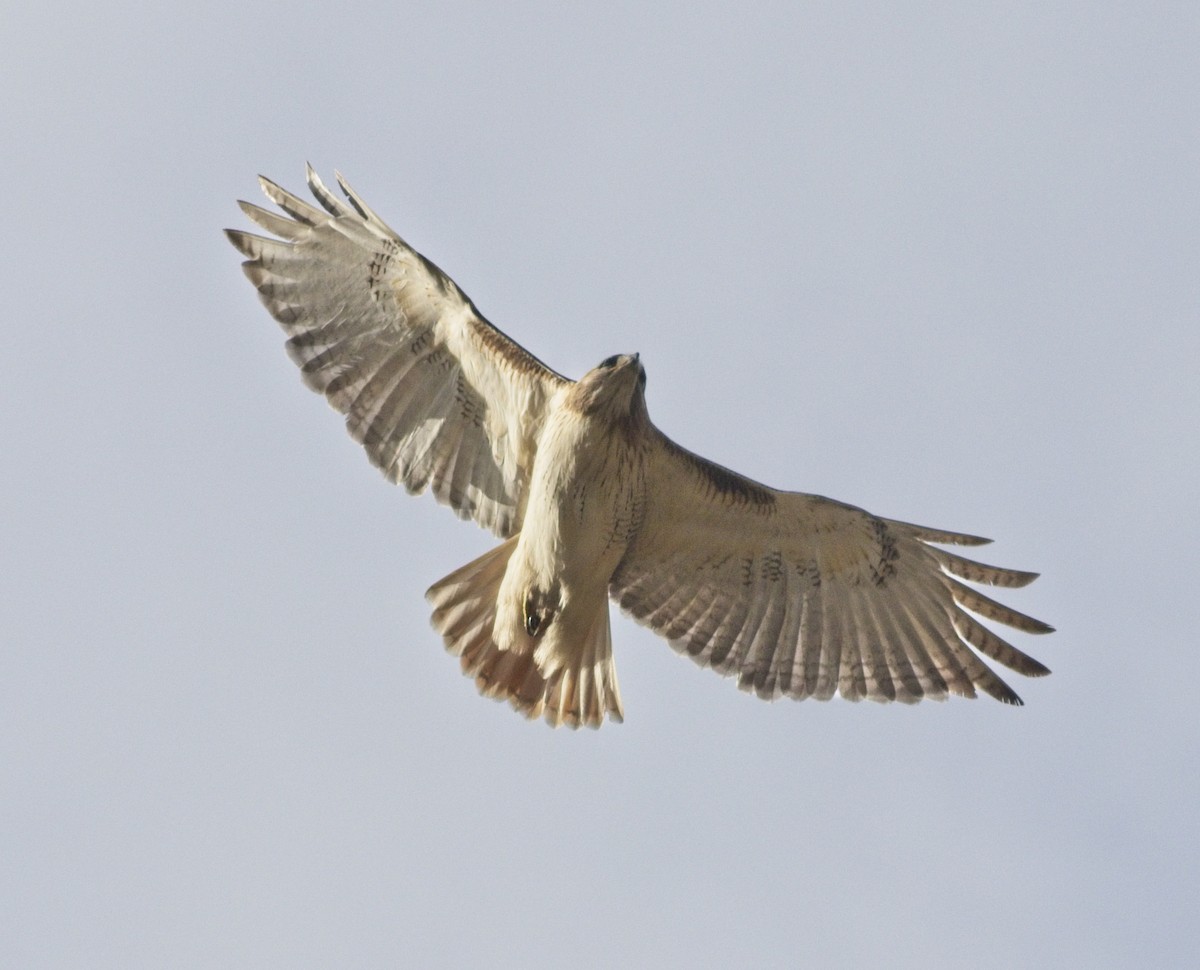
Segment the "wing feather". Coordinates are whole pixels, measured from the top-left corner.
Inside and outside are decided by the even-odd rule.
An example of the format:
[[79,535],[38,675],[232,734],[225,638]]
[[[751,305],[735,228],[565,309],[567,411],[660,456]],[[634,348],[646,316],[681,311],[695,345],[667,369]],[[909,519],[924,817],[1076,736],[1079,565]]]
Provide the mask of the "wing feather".
[[281,209],[297,222],[310,227],[315,227],[328,221],[327,214],[310,205],[265,177],[260,176],[259,183],[265,195]]
[[351,187],[340,172],[335,172],[336,181],[350,203],[363,220],[381,233],[393,236],[397,235],[365,202]]
[[858,701],[868,697],[868,683],[862,639],[859,632],[859,622],[847,595],[842,597],[844,645],[839,676],[839,693],[848,700]]
[[886,660],[897,689],[897,700],[907,703],[914,703],[925,697],[925,684],[929,681],[926,673],[927,665],[923,659],[920,641],[911,641],[900,633],[895,617],[892,598],[887,599],[867,597],[867,604],[874,616],[876,627],[884,646]]
[[870,605],[860,584],[852,588],[852,601],[866,675],[868,698],[875,701],[893,701],[897,699],[897,691],[892,674],[900,672],[894,667],[895,657],[887,655],[894,652],[887,648],[871,613]]
[[699,458],[653,430],[647,465],[647,499],[642,525],[612,578],[610,592],[622,609],[667,638],[675,649],[763,697],[874,699],[909,703],[956,694],[973,697],[978,689],[1007,703],[1020,704],[1020,699],[982,659],[988,658],[1025,675],[1037,676],[1047,669],[974,619],[966,610],[1026,632],[1049,632],[1050,626],[992,600],[957,578],[1004,587],[1024,586],[1037,574],[985,565],[948,552],[930,543],[981,545],[984,538],[875,517],[860,509],[818,496],[774,490]]
[[941,549],[930,547],[930,551],[943,569],[955,576],[972,581],[990,585],[1013,588],[1026,586],[1038,577],[1038,573],[999,568],[988,565],[953,554]]
[[[802,603],[790,596],[774,597],[767,595],[768,575],[761,575],[755,593],[757,622],[747,638],[754,655],[757,659],[754,681],[755,692],[761,697],[775,697],[777,690],[786,690],[795,673],[796,646],[802,617]],[[792,569],[782,571],[780,581],[786,586],[791,583]]]
[[301,240],[306,235],[304,226],[291,219],[280,216],[258,205],[244,201],[239,201],[238,205],[246,216],[262,228],[279,238],[293,242]]
[[519,529],[539,431],[551,398],[569,383],[485,320],[452,280],[394,233],[338,175],[344,202],[308,167],[308,183],[319,208],[265,179],[259,179],[265,195],[283,211],[282,216],[247,202],[240,205],[249,219],[276,239],[227,229],[229,239],[246,258],[243,270],[287,335],[287,351],[306,383],[345,416],[348,431],[389,479],[416,493],[429,489],[438,500],[505,538]]
[[911,664],[920,684],[922,697],[932,699],[943,699],[947,693],[947,684],[928,642],[927,632],[913,623],[902,603],[898,605],[888,616],[898,642],[903,644],[908,653]]
[[814,593],[822,605],[821,612],[821,634],[822,650],[818,668],[817,684],[811,695],[819,700],[829,700],[837,693],[845,638],[843,627],[842,614],[832,590],[823,585]]
[[714,645],[710,661],[717,668],[729,666],[737,668],[742,667],[742,658],[736,655],[731,656],[730,651],[740,650],[744,653],[750,645],[749,639],[744,635],[748,610],[752,601],[747,597],[738,597],[727,604],[718,599],[714,598],[705,614],[704,621],[697,628],[702,643]]
[[963,612],[955,611],[953,620],[956,631],[962,639],[969,643],[982,653],[1010,668],[1027,676],[1043,676],[1050,673],[1049,669],[1039,662],[1012,646],[992,631],[983,626]]
[[767,601],[761,609],[765,612],[764,621],[755,632],[754,648],[757,655],[770,660],[767,669],[756,676],[755,687],[758,696],[768,699],[774,699],[790,691],[795,697],[806,693],[806,671],[798,645],[807,634],[802,631],[806,623],[812,623],[813,616],[800,585],[804,578],[791,568],[783,568],[779,581],[784,586],[784,595],[780,597],[760,595],[758,599]]
[[957,649],[957,637],[940,607],[933,607],[918,590],[901,603],[905,619],[922,642],[947,692],[970,698],[975,697],[976,692]]
[[[814,696],[821,681],[823,663],[827,663],[828,647],[823,641],[824,618],[824,607],[819,588],[812,581],[805,585],[803,596],[803,621],[799,642],[792,645],[792,657],[788,659],[793,670],[800,661],[804,662],[804,696]],[[784,685],[783,693],[788,693],[789,682]]]
[[947,576],[942,580],[950,589],[954,598],[958,604],[984,617],[1007,625],[1026,632],[1040,634],[1053,632],[1054,628],[1048,624],[999,603],[973,588]]

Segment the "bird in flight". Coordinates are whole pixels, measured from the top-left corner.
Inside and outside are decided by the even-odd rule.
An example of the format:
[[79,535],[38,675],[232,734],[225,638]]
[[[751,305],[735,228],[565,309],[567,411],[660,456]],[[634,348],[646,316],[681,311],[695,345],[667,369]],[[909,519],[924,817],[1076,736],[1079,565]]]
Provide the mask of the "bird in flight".
[[608,600],[667,640],[674,649],[762,697],[915,702],[982,692],[1011,705],[1022,701],[982,658],[1033,677],[1050,671],[976,620],[972,613],[1028,633],[1049,633],[1052,627],[997,602],[963,581],[1002,587],[1024,587],[1037,574],[986,565],[938,547],[980,545],[990,540],[884,518],[825,497],[770,488],[689,452],[664,435],[647,416],[645,371],[637,353],[612,355],[575,382],[555,372],[486,320],[452,279],[401,240],[338,175],[344,200],[328,189],[309,166],[307,181],[320,209],[262,177],[261,188],[284,215],[241,201],[242,211],[271,237],[227,229],[230,242],[246,257],[243,270],[287,336],[286,349],[306,384],[345,416],[348,431],[387,478],[414,493],[426,492],[500,537],[500,544],[429,588],[433,625],[482,694],[507,701],[525,716],[574,727],[624,719],[613,658]]

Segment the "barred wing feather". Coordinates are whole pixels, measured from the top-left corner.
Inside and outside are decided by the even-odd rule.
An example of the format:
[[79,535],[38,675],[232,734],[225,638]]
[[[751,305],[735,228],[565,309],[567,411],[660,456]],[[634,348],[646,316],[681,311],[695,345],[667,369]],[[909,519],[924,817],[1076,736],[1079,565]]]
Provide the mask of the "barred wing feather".
[[1026,632],[1047,633],[1052,627],[998,603],[954,577],[1000,586],[1023,586],[1037,574],[987,566],[938,548],[930,543],[978,545],[989,540],[876,517],[860,509],[822,497],[770,489],[694,455],[655,431],[648,460],[646,505],[642,527],[610,582],[610,593],[625,611],[669,640],[674,649],[726,676],[736,676],[740,687],[767,699],[780,696],[911,702],[955,694],[973,697],[978,689],[1006,703],[1021,704],[1020,697],[981,659],[985,656],[1025,675],[1038,676],[1050,671],[975,620],[966,610]]
[[417,494],[429,488],[440,501],[504,538],[518,532],[538,435],[551,396],[568,383],[484,319],[453,281],[388,228],[338,175],[345,202],[327,189],[310,166],[307,182],[321,208],[314,207],[266,179],[259,179],[265,193],[286,215],[282,216],[246,202],[240,204],[249,218],[277,239],[227,229],[230,240],[248,258],[242,267],[266,306],[288,335],[287,350],[308,385],[345,416],[348,430],[387,477]]

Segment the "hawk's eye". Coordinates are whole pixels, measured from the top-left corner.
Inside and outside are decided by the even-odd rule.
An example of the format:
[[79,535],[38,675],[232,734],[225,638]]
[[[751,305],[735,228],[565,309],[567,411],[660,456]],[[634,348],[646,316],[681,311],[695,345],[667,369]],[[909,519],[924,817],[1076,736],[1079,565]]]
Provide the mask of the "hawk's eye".
[[601,362],[599,366],[602,369],[609,369],[615,366],[620,359],[620,355],[612,355]]

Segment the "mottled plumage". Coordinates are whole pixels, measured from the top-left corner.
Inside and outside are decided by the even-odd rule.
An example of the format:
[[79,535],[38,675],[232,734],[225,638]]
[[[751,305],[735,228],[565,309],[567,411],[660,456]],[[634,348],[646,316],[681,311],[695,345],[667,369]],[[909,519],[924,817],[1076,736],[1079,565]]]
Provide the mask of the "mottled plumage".
[[229,229],[230,241],[247,257],[243,269],[288,337],[287,349],[309,387],[326,395],[375,465],[414,494],[424,491],[503,538],[499,546],[436,583],[429,591],[435,628],[484,694],[507,699],[525,715],[576,726],[624,716],[611,651],[608,600],[667,639],[673,648],[763,697],[905,701],[984,692],[1009,704],[1021,701],[979,655],[1031,677],[1049,672],[965,611],[1034,634],[1052,629],[958,581],[1013,587],[1027,584],[1036,574],[983,565],[933,545],[980,545],[988,540],[885,519],[828,498],[768,488],[691,453],[666,438],[647,418],[644,371],[637,355],[613,356],[574,383],[554,372],[489,323],[453,281],[388,228],[338,176],[346,202],[329,191],[309,168],[308,183],[321,208],[316,208],[262,178],[263,190],[287,217],[241,202],[247,216],[277,239]]

